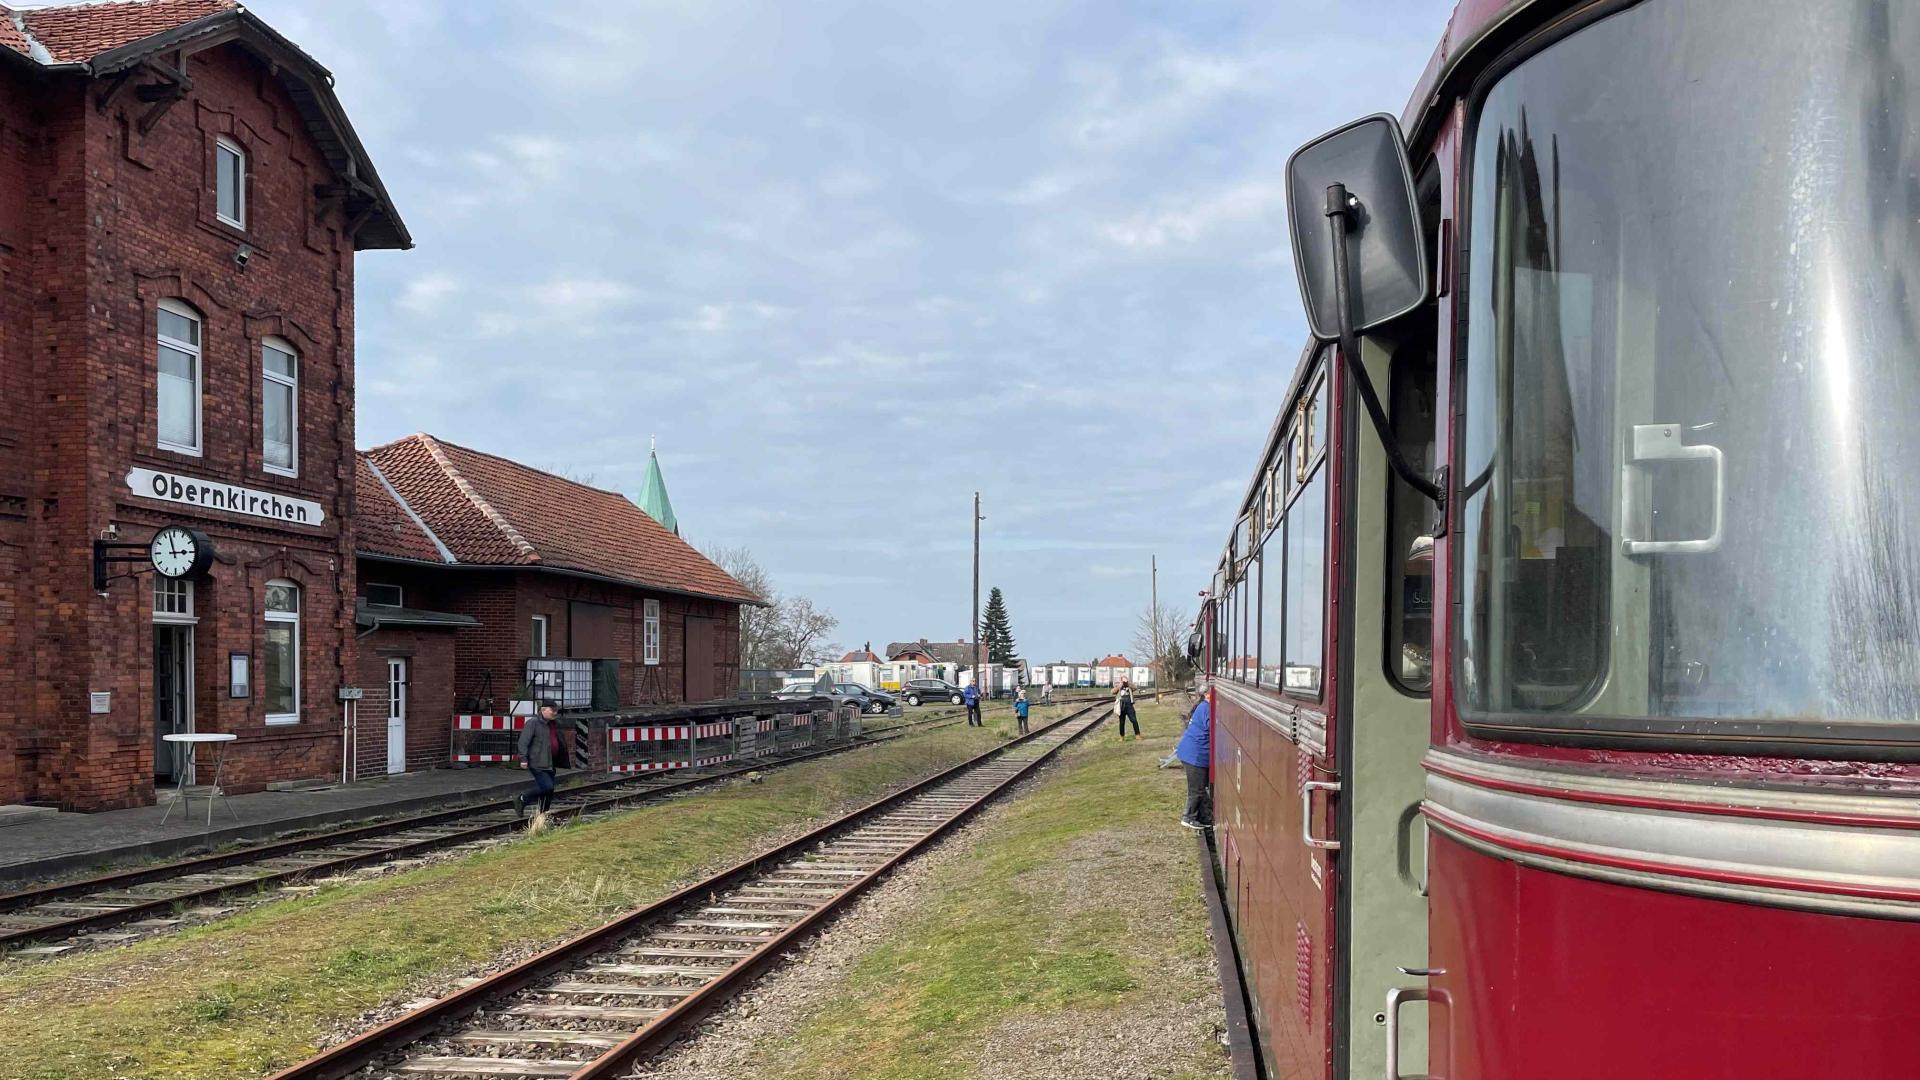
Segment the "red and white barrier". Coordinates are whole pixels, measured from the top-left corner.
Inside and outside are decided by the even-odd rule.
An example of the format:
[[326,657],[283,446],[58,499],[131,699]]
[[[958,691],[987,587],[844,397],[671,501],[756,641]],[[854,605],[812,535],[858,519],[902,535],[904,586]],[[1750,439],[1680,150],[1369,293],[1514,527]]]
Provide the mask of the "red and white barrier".
[[464,714],[454,716],[454,730],[504,731],[524,729],[526,717],[517,715],[483,715]]
[[608,728],[609,743],[668,741],[684,741],[690,738],[710,738],[730,736],[734,731],[731,721],[697,725],[663,725]]

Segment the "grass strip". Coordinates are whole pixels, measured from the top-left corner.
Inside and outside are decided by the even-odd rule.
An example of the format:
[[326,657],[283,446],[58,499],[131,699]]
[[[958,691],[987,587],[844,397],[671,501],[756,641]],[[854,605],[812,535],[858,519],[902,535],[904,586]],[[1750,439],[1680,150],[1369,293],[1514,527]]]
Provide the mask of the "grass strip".
[[996,740],[992,731],[961,726],[770,772],[761,781],[664,801],[603,822],[562,827],[481,853],[260,906],[223,921],[111,950],[0,970],[0,1074],[4,1080],[90,1080],[142,1078],[226,1080],[259,1075],[309,1055],[330,1032],[424,982],[468,970],[505,952],[551,942],[666,894],[680,883],[768,846],[768,833],[822,820],[989,748]]
[[[1177,824],[1185,793],[1181,770],[1155,768],[1179,737],[1182,715],[1173,704],[1142,707],[1143,740],[1119,741],[1110,726],[1068,751],[1061,766],[1028,792],[988,816],[965,853],[936,870],[910,921],[854,964],[840,988],[814,1009],[796,1034],[766,1040],[751,1074],[806,1080],[941,1080],[961,1076],[1227,1077],[1231,1073],[1216,1036],[1220,999],[1192,835]],[[1057,1072],[1049,1057],[1083,1062],[1081,1071]]]

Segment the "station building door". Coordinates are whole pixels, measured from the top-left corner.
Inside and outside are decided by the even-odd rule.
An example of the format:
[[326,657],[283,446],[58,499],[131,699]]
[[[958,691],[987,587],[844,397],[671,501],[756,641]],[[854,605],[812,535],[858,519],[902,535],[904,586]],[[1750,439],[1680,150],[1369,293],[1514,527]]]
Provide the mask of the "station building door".
[[152,630],[153,641],[154,769],[157,784],[193,783],[192,775],[177,776],[181,757],[175,744],[164,741],[165,735],[194,732],[194,632],[195,626],[193,582],[154,576]]

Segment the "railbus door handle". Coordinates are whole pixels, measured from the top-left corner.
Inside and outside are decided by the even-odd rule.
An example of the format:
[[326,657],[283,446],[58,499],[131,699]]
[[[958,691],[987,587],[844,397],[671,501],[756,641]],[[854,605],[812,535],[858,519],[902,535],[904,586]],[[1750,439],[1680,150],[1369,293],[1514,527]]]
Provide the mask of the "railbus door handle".
[[1400,1006],[1408,1001],[1433,1001],[1437,994],[1429,988],[1395,987],[1388,990],[1386,997],[1386,1022],[1385,1035],[1387,1042],[1385,1080],[1431,1080],[1427,1075],[1404,1075],[1400,1072],[1399,1031]]
[[1342,786],[1340,782],[1311,780],[1302,784],[1302,840],[1305,846],[1311,849],[1334,851],[1342,847],[1341,841],[1320,838],[1314,835],[1312,824],[1313,817],[1314,791],[1321,790],[1333,793],[1339,792]]
[[1641,463],[1657,461],[1704,461],[1711,465],[1712,472],[1711,523],[1708,536],[1700,539],[1659,541],[1624,537],[1621,542],[1625,555],[1710,553],[1717,551],[1722,544],[1725,510],[1725,454],[1717,447],[1705,444],[1682,444],[1679,424],[1642,424],[1632,426],[1632,443],[1624,463],[1621,488],[1623,503],[1623,532],[1628,533],[1651,527],[1639,521],[1645,496],[1640,489],[1645,482],[1637,467]]

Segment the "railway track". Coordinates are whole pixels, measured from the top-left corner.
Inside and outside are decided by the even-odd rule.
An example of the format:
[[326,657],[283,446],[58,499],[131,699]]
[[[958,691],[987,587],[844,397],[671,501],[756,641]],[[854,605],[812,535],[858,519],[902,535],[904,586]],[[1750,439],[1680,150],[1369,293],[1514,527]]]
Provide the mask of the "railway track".
[[618,1076],[650,1057],[889,870],[964,821],[1074,739],[1100,726],[1108,714],[1097,701],[1022,737],[522,962],[278,1073],[272,1080],[417,1080],[421,1077],[554,1078],[597,1080]]
[[[129,934],[102,938],[110,942],[181,928],[197,912],[204,918],[226,915],[222,902],[370,866],[491,840],[526,827],[506,799],[374,822],[0,895],[0,954],[33,946],[45,946],[122,926]],[[965,711],[945,711],[880,728],[839,746],[768,758],[733,768],[677,774],[646,774],[573,786],[557,793],[548,818],[555,823],[607,814],[744,775],[891,741],[916,731],[961,724]]]

